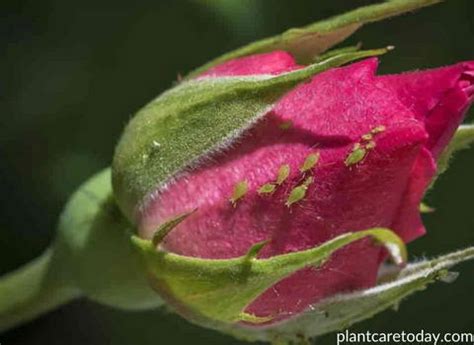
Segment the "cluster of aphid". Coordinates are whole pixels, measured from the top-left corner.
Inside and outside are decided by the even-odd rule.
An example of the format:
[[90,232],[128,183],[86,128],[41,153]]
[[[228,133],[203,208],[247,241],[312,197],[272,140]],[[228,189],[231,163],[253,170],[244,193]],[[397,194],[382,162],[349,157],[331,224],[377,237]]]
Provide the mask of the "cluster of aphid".
[[[366,134],[362,135],[359,142],[355,143],[351,151],[348,155],[344,162],[346,166],[352,166],[364,160],[370,150],[374,149],[376,146],[374,139],[376,135],[385,131],[385,126],[379,125]],[[275,181],[266,183],[259,188],[257,192],[261,195],[271,194],[290,176],[290,166],[286,164],[280,167]],[[288,207],[301,200],[305,197],[308,187],[314,180],[313,176],[309,176],[304,179],[302,183],[291,190],[285,204]],[[237,183],[234,187],[232,195],[229,200],[235,208],[237,203],[248,191],[248,182],[244,180]],[[315,152],[308,155],[299,170],[304,177],[306,173],[315,167],[320,159],[320,152]]]
[[[290,166],[286,164],[280,167],[275,181],[266,183],[259,188],[257,192],[261,195],[272,194],[277,188],[283,184],[290,174]],[[309,186],[314,180],[312,176],[307,176],[301,184],[291,190],[285,204],[288,207],[304,198],[307,190]],[[244,180],[237,183],[234,188],[230,201],[235,208],[237,201],[243,197],[248,192],[248,182]],[[299,170],[304,175],[310,170],[315,167],[319,160],[320,156],[319,151],[308,155]]]
[[371,130],[370,132],[361,136],[361,140],[353,145],[352,150],[347,157],[345,161],[345,166],[351,166],[356,164],[360,162],[367,156],[368,152],[376,147],[376,142],[375,144],[374,138],[377,134],[382,133],[386,129],[384,125],[379,125]]

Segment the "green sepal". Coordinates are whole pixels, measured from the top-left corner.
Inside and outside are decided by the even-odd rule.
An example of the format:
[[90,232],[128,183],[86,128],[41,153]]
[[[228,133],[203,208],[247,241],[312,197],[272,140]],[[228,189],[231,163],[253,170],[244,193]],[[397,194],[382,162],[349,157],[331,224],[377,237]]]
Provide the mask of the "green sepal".
[[[450,142],[441,154],[437,162],[437,169],[436,174],[431,183],[428,189],[431,189],[435,184],[440,175],[447,171],[452,160],[456,152],[469,148],[474,142],[474,124],[466,124],[459,126]],[[420,209],[420,213],[429,213],[434,211],[433,208],[421,202]]]
[[358,51],[361,49],[362,45],[363,44],[359,43],[356,45],[334,49],[333,49],[324,53],[320,55],[315,56],[314,61],[315,62],[323,61],[337,55],[347,53]]
[[[213,328],[223,324],[232,324],[242,321],[250,322],[253,318],[244,312],[246,307],[266,290],[282,279],[303,268],[310,266],[319,267],[337,250],[355,241],[368,237],[373,238],[377,244],[383,244],[397,264],[403,264],[406,260],[406,249],[403,242],[396,234],[389,230],[381,228],[376,228],[368,230],[341,235],[314,248],[302,251],[285,254],[258,260],[257,255],[266,242],[258,243],[250,248],[247,254],[240,257],[229,259],[206,259],[190,257],[174,254],[155,247],[150,240],[146,240],[133,236],[132,241],[143,255],[151,277],[152,284],[156,290],[183,315],[190,320],[205,326]],[[257,318],[255,322],[260,323],[263,319]]]
[[130,243],[129,238],[133,228],[117,207],[112,192],[110,169],[105,169],[92,177],[82,185],[78,189],[71,197],[60,217],[56,240],[54,244],[55,260],[62,268],[68,272],[74,284],[81,292],[85,296],[99,303],[119,308],[133,310],[155,308],[162,305],[162,301],[150,287],[146,278],[146,272],[142,265],[141,259]]
[[184,82],[163,94],[145,107],[129,123],[117,147],[113,162],[113,176],[114,194],[123,212],[132,220],[137,206],[156,189],[161,187],[178,174],[195,165],[207,155],[226,147],[245,130],[254,124],[266,113],[281,96],[299,83],[316,74],[358,59],[384,54],[389,48],[370,50],[345,52],[304,68],[275,76],[267,75],[240,77],[205,78]]
[[245,322],[252,324],[260,324],[268,322],[272,320],[272,317],[259,317],[255,315],[243,312],[241,314],[240,312],[239,319],[240,321]]
[[369,318],[387,309],[391,308],[398,310],[400,303],[409,296],[417,292],[424,290],[430,285],[438,281],[449,283],[457,277],[457,273],[448,271],[460,263],[474,259],[474,246],[429,260],[424,260],[407,266],[393,277],[386,279],[375,287],[346,294],[337,295],[310,307],[304,312],[291,319],[272,325],[256,328],[252,328],[241,325],[221,325],[220,331],[248,341],[262,341],[286,344],[293,342],[298,343],[298,341],[345,329],[356,323]]
[[154,232],[152,240],[152,243],[155,247],[159,245],[167,235],[170,232],[177,226],[192,214],[196,212],[197,208],[191,211],[183,213],[171,219],[160,225],[158,229]]
[[420,202],[419,209],[420,213],[431,213],[435,211],[435,209],[427,204],[423,202],[421,204]]
[[119,308],[135,310],[140,309],[156,308],[162,305],[162,301],[152,289],[148,283],[144,266],[140,256],[130,242],[131,225],[120,212],[114,200],[112,193],[110,169],[105,169],[88,180],[72,195],[60,217],[56,237],[48,250],[34,260],[12,272],[0,277],[0,332],[10,329],[75,299],[85,297],[100,303]]
[[448,169],[450,160],[456,152],[464,149],[468,149],[473,142],[474,144],[474,124],[466,124],[460,126],[457,130],[451,141],[440,156],[438,160],[438,165],[437,176],[443,173]]
[[258,255],[263,249],[270,241],[268,240],[264,241],[262,241],[255,244],[250,247],[250,248],[244,256],[246,261],[249,262],[257,258]]
[[442,0],[392,0],[377,4],[371,5],[359,8],[343,14],[299,28],[295,28],[288,30],[281,34],[254,42],[223,55],[196,69],[189,74],[186,78],[192,78],[214,66],[236,58],[248,55],[267,52],[277,50],[285,50],[289,52],[296,58],[298,62],[303,64],[310,63],[318,55],[335,45],[341,42],[351,35],[365,24],[381,20],[408,12],[440,2]]

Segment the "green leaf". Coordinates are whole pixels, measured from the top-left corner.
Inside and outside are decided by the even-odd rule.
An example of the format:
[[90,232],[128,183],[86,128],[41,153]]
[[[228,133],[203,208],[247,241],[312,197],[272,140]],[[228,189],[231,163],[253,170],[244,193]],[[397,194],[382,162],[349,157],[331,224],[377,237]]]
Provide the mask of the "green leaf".
[[342,53],[324,61],[310,65],[302,69],[275,76],[262,76],[215,78],[206,78],[185,82],[163,94],[140,111],[129,123],[117,147],[113,163],[114,194],[123,211],[132,219],[137,206],[144,198],[164,185],[178,174],[194,166],[211,154],[224,148],[262,117],[282,95],[299,83],[325,70],[365,57],[383,54],[389,49],[378,49],[363,51]]
[[309,338],[344,329],[356,323],[371,317],[389,308],[397,308],[402,301],[409,296],[424,289],[431,284],[440,281],[450,283],[457,275],[449,271],[453,266],[466,261],[474,259],[474,246],[469,248],[451,253],[431,260],[425,260],[407,266],[394,278],[375,287],[353,293],[337,295],[307,309],[307,311],[285,322],[261,328],[251,328],[238,325],[223,327],[219,330],[233,335],[239,338],[251,341],[279,341],[283,343]]
[[341,15],[336,16],[304,27],[291,29],[281,34],[261,40],[252,43],[225,54],[198,68],[189,74],[187,78],[192,78],[214,66],[229,60],[248,55],[276,50],[285,50],[293,54],[298,62],[305,64],[313,61],[314,57],[347,38],[365,24],[377,21],[408,12],[440,2],[442,0],[392,0],[377,4],[371,5],[359,8]]
[[[246,255],[231,259],[206,259],[182,256],[155,248],[151,241],[141,239],[136,236],[132,237],[134,243],[143,255],[152,277],[152,283],[158,291],[184,315],[189,319],[202,325],[213,328],[218,328],[226,324],[232,324],[244,320],[248,322],[253,317],[245,313],[245,308],[262,293],[280,280],[305,267],[322,265],[335,251],[355,241],[368,237],[373,238],[377,243],[385,246],[397,264],[403,264],[406,259],[406,250],[402,240],[390,230],[379,228],[344,234],[317,247],[307,250],[280,255],[264,259],[257,259],[258,253],[267,242],[258,243],[251,247]],[[263,321],[255,319],[256,322]]]

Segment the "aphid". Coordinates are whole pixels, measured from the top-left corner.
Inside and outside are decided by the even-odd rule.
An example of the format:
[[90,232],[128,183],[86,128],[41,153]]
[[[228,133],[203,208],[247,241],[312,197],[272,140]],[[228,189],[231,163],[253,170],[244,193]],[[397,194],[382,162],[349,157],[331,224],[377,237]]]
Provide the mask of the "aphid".
[[300,171],[303,173],[315,167],[318,162],[320,157],[320,153],[318,151],[307,156],[303,164],[300,168]]
[[259,188],[257,192],[260,194],[270,194],[274,192],[276,188],[276,185],[272,183],[266,183]]
[[247,193],[248,189],[248,182],[245,180],[237,183],[234,187],[234,188],[230,201],[234,207],[235,207],[238,200],[240,199]]
[[370,142],[366,144],[365,148],[368,150],[374,149],[376,146],[376,145],[375,141],[370,141]]
[[383,132],[387,129],[386,128],[384,125],[380,125],[375,127],[371,130],[372,135],[373,134],[378,134]]
[[292,121],[290,120],[286,120],[288,121],[283,121],[283,122],[279,124],[279,128],[283,130],[287,130],[291,128],[292,126]]
[[362,137],[361,136],[362,140],[367,141],[371,141],[373,139],[373,135],[370,133],[366,134],[365,133]]
[[303,183],[303,185],[308,186],[312,183],[314,182],[314,178],[311,176],[308,177],[308,179],[307,177]]
[[355,145],[354,148],[351,152],[347,157],[345,161],[345,165],[347,166],[351,166],[360,162],[365,158],[367,151],[365,148],[358,146],[360,147],[355,148]]
[[305,197],[306,193],[308,187],[304,185],[301,185],[296,187],[291,191],[285,204],[288,208],[289,207],[293,204],[301,200]]
[[290,166],[287,164],[283,165],[279,168],[277,179],[276,182],[277,185],[281,185],[288,177],[290,173]]
[[306,196],[306,192],[309,186],[313,181],[313,177],[310,176],[300,185],[292,189],[285,204],[288,208],[289,207],[293,204],[301,200]]

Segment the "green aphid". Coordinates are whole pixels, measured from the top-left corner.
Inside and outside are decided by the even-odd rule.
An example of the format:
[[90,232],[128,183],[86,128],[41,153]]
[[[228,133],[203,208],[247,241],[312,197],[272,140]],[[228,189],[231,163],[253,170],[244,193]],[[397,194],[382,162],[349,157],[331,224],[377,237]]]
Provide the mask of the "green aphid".
[[307,177],[303,183],[303,185],[308,187],[310,184],[314,182],[314,178],[311,176],[308,177],[308,179]]
[[272,183],[266,183],[259,188],[257,192],[260,194],[270,194],[274,192],[276,188],[276,185]]
[[234,187],[234,188],[230,201],[233,205],[235,207],[238,200],[242,198],[248,191],[248,182],[244,180],[237,183]]
[[303,164],[300,168],[300,171],[303,173],[315,167],[318,162],[320,157],[320,153],[318,151],[307,156]]
[[353,149],[349,155],[347,157],[345,161],[345,165],[347,166],[351,166],[356,164],[362,161],[365,157],[367,153],[367,150],[363,147],[358,147]]
[[369,133],[368,134],[364,134],[361,138],[363,139],[361,140],[367,141],[371,141],[373,138],[373,134]]
[[374,149],[376,147],[376,143],[374,141],[370,141],[370,142],[366,144],[365,148],[368,150]]
[[307,186],[303,184],[303,185],[298,186],[291,190],[291,191],[285,204],[288,208],[289,207],[293,204],[301,200],[305,197],[308,186]]
[[283,130],[287,130],[291,128],[292,126],[293,125],[291,120],[286,120],[288,121],[285,121],[279,124],[279,128]]
[[290,166],[287,164],[283,165],[279,168],[277,179],[275,184],[280,185],[289,177],[290,173]]
[[380,126],[377,126],[371,130],[371,133],[374,134],[378,134],[384,132],[386,129],[386,127],[382,125],[378,125]]
[[310,184],[315,180],[311,176],[306,179],[305,180],[302,185],[300,185],[292,189],[285,204],[288,208],[289,207],[293,204],[303,199],[306,195],[307,190]]

